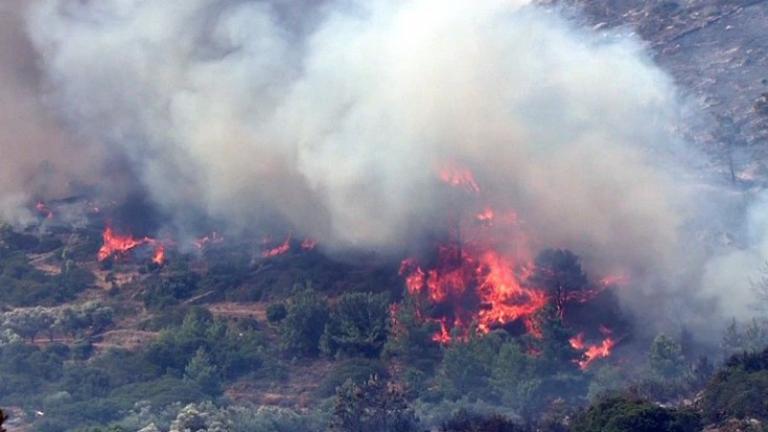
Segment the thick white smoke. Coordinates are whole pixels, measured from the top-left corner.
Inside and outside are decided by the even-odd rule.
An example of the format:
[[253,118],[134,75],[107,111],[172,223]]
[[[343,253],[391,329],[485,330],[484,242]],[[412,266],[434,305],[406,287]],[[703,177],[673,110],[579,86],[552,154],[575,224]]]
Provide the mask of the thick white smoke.
[[624,270],[643,278],[647,291],[628,295],[653,295],[653,288],[670,290],[684,261],[679,230],[690,215],[689,195],[678,184],[670,157],[679,143],[675,135],[680,107],[672,80],[653,64],[644,48],[633,37],[599,34],[575,28],[555,12],[522,1],[496,0],[353,0],[306,3],[301,15],[282,1],[206,0],[38,0],[28,11],[28,30],[38,54],[57,113],[87,139],[101,143],[106,155],[125,157],[156,203],[173,215],[194,208],[243,228],[281,220],[298,234],[307,234],[336,247],[398,248],[430,228],[450,202],[443,202],[435,172],[447,163],[469,167],[496,205],[515,208],[539,246],[569,247],[585,258],[587,266]]

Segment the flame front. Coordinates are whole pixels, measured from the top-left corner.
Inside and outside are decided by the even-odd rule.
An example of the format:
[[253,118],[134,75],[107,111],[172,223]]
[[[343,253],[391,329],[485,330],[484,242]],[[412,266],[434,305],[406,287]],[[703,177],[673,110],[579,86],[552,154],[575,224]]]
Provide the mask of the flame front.
[[152,259],[154,263],[160,265],[165,262],[165,247],[161,242],[155,239],[147,237],[137,239],[130,235],[122,235],[117,233],[108,225],[103,232],[103,243],[97,254],[98,261],[103,261],[110,257],[115,256],[123,255],[136,248],[143,245],[151,245],[154,249]]
[[[434,323],[438,328],[432,338],[436,343],[447,344],[457,337],[464,341],[473,331],[484,335],[496,328],[504,327],[516,331],[523,331],[536,338],[543,337],[540,328],[540,312],[555,301],[544,287],[537,286],[533,277],[536,267],[532,257],[530,244],[522,222],[515,211],[483,205],[473,212],[462,213],[461,206],[457,206],[457,213],[448,219],[458,221],[448,232],[451,239],[437,246],[435,255],[424,264],[418,258],[407,258],[400,263],[400,274],[404,279],[408,293],[417,300],[417,312],[421,320]],[[448,165],[438,172],[438,178],[448,186],[455,189],[460,198],[463,192],[472,207],[483,200],[484,194],[471,171],[454,165]],[[600,344],[589,345],[585,343],[583,333],[570,340],[571,346],[583,355],[578,361],[579,368],[585,369],[598,359],[608,357],[616,343],[606,329],[604,340]],[[606,277],[596,286],[567,293],[563,300],[570,304],[589,302],[614,284],[627,282],[625,277]],[[562,311],[558,318],[563,319]]]

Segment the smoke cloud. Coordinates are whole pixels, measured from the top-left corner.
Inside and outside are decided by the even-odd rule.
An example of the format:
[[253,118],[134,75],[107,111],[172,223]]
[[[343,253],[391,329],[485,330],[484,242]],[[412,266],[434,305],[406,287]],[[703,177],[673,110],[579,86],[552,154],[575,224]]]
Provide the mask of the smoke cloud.
[[[680,186],[680,167],[673,158],[681,145],[676,134],[682,108],[673,81],[654,64],[641,43],[630,36],[599,34],[574,27],[556,12],[521,1],[482,0],[349,1],[307,2],[299,11],[282,1],[188,0],[145,1],[137,0],[39,0],[27,9],[27,30],[44,75],[45,95],[56,115],[87,141],[100,144],[90,161],[122,160],[155,204],[182,226],[187,215],[201,213],[242,228],[280,224],[298,234],[311,235],[330,247],[396,250],[429,232],[445,210],[458,205],[446,196],[436,174],[442,166],[468,167],[496,206],[515,209],[537,247],[569,247],[582,256],[587,267],[631,272],[642,288],[626,297],[653,298],[658,290],[672,290],[688,257],[682,250],[681,228],[693,214],[689,191]],[[45,150],[67,147],[44,134]],[[26,149],[12,154],[11,160],[31,157]]]
[[19,0],[8,0],[0,4],[0,102],[0,183],[0,219],[21,224],[30,217],[24,206],[28,201],[42,196],[55,197],[70,193],[71,187],[81,179],[79,174],[90,170],[86,168],[88,159],[75,156],[83,150],[84,145],[76,145],[72,137],[48,110],[41,89],[41,74],[37,67],[35,50],[26,34],[23,13],[26,2]]

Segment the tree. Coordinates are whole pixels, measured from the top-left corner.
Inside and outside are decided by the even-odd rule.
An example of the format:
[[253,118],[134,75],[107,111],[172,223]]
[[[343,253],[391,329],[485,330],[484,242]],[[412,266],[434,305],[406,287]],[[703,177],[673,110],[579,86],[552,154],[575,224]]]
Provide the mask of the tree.
[[395,385],[387,382],[376,376],[372,376],[363,385],[348,381],[338,388],[335,400],[331,422],[331,430],[335,432],[413,432],[418,431],[418,421],[412,409],[408,406],[402,389]]
[[407,295],[401,303],[391,305],[389,324],[389,334],[383,353],[387,357],[396,357],[400,359],[406,364],[425,372],[431,372],[441,356],[440,346],[433,340],[433,336],[439,327],[433,322],[423,320],[416,305],[414,297]]
[[533,346],[538,353],[536,367],[541,374],[547,375],[562,372],[573,372],[578,370],[577,362],[581,359],[583,354],[575,349],[570,342],[575,335],[564,324],[561,317],[554,305],[548,305],[537,314],[536,321],[541,336],[533,339]]
[[668,379],[679,378],[686,372],[686,363],[682,351],[681,344],[662,334],[655,338],[650,348],[649,357],[649,362],[652,372],[661,378]]
[[200,347],[187,365],[184,372],[184,378],[199,385],[204,392],[211,394],[217,394],[220,390],[220,376],[216,367],[207,353],[204,348]]
[[332,310],[321,341],[321,347],[324,353],[332,355],[338,352],[349,355],[362,355],[369,358],[378,357],[387,339],[388,298],[387,294],[357,293],[346,293],[339,298]]
[[438,378],[441,389],[451,398],[458,398],[464,396],[486,397],[490,395],[489,388],[489,381],[493,364],[501,342],[500,336],[496,333],[481,335],[473,333],[465,340],[455,335],[450,345],[445,348],[442,362],[439,369]]
[[586,275],[583,271],[578,257],[570,251],[565,249],[546,249],[536,257],[534,271],[529,280],[532,285],[547,292],[558,315],[562,318],[564,313],[566,304],[571,300],[573,295],[586,287],[588,282]]
[[301,356],[316,356],[319,352],[319,343],[328,319],[328,308],[324,300],[313,291],[308,289],[299,292],[288,302],[286,318],[282,320],[280,330],[283,349],[289,353]]

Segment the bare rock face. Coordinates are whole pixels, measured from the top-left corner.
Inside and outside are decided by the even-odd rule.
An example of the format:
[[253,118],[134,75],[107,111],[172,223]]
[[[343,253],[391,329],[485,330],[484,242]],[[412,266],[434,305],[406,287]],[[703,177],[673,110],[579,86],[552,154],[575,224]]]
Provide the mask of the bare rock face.
[[642,37],[652,49],[659,64],[669,72],[707,118],[692,127],[689,133],[691,139],[701,145],[723,168],[732,165],[737,176],[742,172],[755,170],[755,164],[768,165],[768,0],[654,0],[641,2],[630,0],[553,0],[541,2],[575,7],[594,29],[624,27]]

